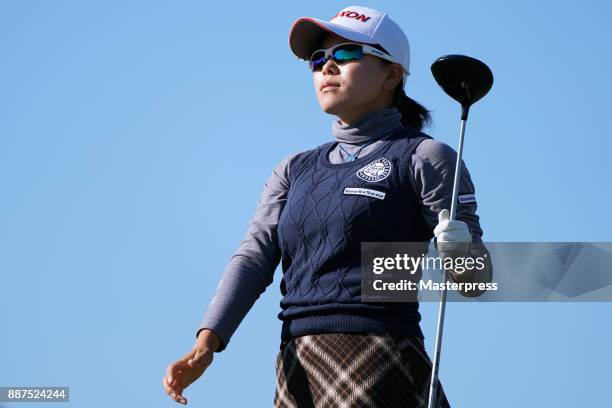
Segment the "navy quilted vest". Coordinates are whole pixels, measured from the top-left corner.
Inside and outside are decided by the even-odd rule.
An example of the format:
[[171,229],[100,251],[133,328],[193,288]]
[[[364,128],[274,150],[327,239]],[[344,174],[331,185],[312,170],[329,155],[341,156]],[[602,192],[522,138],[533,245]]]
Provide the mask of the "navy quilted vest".
[[433,236],[432,230],[426,226],[417,197],[411,184],[410,156],[421,141],[431,137],[411,127],[399,127],[374,151],[352,162],[333,164],[328,161],[328,154],[337,142],[330,142],[299,154],[292,163],[289,174],[290,187],[285,205],[279,219],[278,234],[282,257],[281,311],[277,317],[283,321],[282,340],[298,335],[331,332],[387,332],[397,334],[423,336],[419,326],[420,316],[417,302],[362,303],[360,299],[361,271],[361,242],[428,242]]

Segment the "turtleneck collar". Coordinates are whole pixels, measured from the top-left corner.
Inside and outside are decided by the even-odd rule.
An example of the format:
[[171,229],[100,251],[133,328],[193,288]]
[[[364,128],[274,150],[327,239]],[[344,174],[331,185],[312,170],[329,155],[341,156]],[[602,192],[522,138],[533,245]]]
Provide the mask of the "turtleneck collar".
[[338,119],[332,122],[332,133],[337,142],[356,144],[380,137],[401,126],[401,115],[395,106],[369,112],[352,125],[344,124]]

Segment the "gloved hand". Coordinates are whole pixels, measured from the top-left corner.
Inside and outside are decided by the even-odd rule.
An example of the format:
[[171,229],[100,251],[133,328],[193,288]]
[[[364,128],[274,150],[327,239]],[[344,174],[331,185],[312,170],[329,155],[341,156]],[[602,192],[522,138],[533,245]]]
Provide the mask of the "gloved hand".
[[441,258],[449,256],[452,257],[468,256],[470,253],[472,238],[467,224],[461,221],[449,219],[450,213],[448,209],[442,209],[438,215],[438,224],[433,231],[436,238],[436,247]]

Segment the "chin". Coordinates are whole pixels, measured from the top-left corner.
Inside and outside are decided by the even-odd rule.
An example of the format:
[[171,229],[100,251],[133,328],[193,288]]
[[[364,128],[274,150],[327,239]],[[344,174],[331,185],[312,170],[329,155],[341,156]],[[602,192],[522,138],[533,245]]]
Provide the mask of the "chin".
[[319,102],[321,109],[325,112],[329,114],[333,114],[335,115],[342,111],[341,104],[337,103],[336,101],[330,100],[320,100]]

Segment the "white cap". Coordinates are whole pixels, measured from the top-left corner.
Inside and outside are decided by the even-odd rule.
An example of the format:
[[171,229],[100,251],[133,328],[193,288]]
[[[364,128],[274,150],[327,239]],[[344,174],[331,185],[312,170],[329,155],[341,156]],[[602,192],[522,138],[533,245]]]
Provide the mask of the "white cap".
[[408,39],[400,27],[385,13],[378,10],[361,6],[349,6],[340,11],[328,21],[315,18],[305,17],[299,18],[294,22],[289,34],[289,45],[293,53],[300,59],[308,60],[311,54],[320,44],[324,35],[330,32],[351,41],[369,44],[377,44],[381,46],[397,61],[403,66],[406,75],[409,75],[410,51]]

